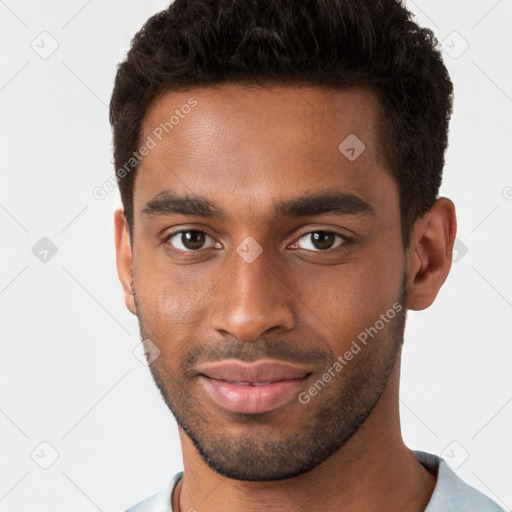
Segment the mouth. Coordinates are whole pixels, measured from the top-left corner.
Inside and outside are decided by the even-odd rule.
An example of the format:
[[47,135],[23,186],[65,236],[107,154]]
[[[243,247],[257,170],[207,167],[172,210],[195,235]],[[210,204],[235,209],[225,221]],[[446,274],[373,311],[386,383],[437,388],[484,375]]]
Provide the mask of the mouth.
[[233,360],[204,365],[198,368],[200,380],[205,391],[212,401],[222,408],[229,411],[248,414],[257,414],[271,411],[284,406],[295,398],[312,372],[306,368],[288,363],[261,360],[253,363],[249,363]]

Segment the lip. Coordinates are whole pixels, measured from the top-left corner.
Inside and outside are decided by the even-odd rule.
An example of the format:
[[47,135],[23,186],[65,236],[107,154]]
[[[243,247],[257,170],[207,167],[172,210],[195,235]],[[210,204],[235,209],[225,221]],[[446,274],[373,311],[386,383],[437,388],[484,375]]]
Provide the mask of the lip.
[[269,412],[285,405],[294,399],[307,378],[311,373],[308,369],[288,363],[261,360],[251,363],[231,360],[208,364],[198,367],[198,372],[204,388],[209,396],[216,404],[225,409],[234,412],[250,414]]

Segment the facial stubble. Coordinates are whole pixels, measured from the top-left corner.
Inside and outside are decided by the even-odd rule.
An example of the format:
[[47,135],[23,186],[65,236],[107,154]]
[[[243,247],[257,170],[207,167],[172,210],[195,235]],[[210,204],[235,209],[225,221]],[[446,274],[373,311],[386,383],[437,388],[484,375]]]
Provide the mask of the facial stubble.
[[[190,384],[190,369],[199,354],[209,353],[210,360],[233,358],[253,360],[258,357],[246,357],[243,342],[226,344],[228,348],[217,351],[198,346],[181,359],[177,374],[167,370],[163,356],[158,358],[149,366],[152,376],[163,398],[179,425],[190,438],[203,460],[211,469],[228,478],[251,481],[272,481],[295,477],[310,471],[343,447],[359,430],[380,399],[400,354],[406,317],[406,287],[407,277],[403,274],[400,294],[395,303],[401,304],[401,309],[385,328],[372,338],[368,342],[325,388],[307,404],[302,404],[297,400],[286,406],[290,412],[276,416],[275,412],[259,414],[234,414],[230,416],[237,428],[230,434],[213,409],[203,406],[195,393],[200,386]],[[325,370],[332,365],[332,354],[317,349],[300,351],[280,343],[267,344],[266,353],[259,353],[259,357],[274,357],[278,359],[300,361],[305,364],[314,363],[317,368]],[[134,296],[142,339],[150,338],[141,313],[141,308],[134,288]],[[296,426],[290,414],[297,415]],[[165,342],[159,339],[157,346]]]

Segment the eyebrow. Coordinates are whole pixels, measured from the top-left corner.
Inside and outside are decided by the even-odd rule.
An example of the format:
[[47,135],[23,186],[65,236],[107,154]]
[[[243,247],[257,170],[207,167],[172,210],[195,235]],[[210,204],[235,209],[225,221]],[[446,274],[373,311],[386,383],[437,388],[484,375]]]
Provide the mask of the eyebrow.
[[[300,217],[320,215],[348,215],[362,214],[374,216],[376,211],[370,204],[353,194],[340,191],[331,191],[333,190],[313,195],[308,194],[275,202],[273,206],[273,217],[278,220],[287,217]],[[208,198],[200,196],[178,196],[167,189],[158,194],[150,201],[146,205],[142,212],[145,217],[166,216],[175,214],[210,218],[226,219],[226,213]]]

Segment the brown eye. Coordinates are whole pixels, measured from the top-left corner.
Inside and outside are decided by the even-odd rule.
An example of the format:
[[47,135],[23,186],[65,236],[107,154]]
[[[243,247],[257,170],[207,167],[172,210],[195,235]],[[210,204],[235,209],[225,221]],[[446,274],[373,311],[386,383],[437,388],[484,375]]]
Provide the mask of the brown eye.
[[204,244],[207,237],[210,238],[207,234],[202,231],[196,230],[185,230],[170,234],[165,241],[173,246],[177,250],[189,252],[201,249]]
[[309,247],[302,246],[301,248],[318,252],[326,251],[337,247],[341,245],[346,242],[346,237],[340,234],[334,232],[326,231],[315,231],[306,234],[302,236],[299,240],[305,239],[307,242],[309,238],[310,243],[304,245],[309,245]]

